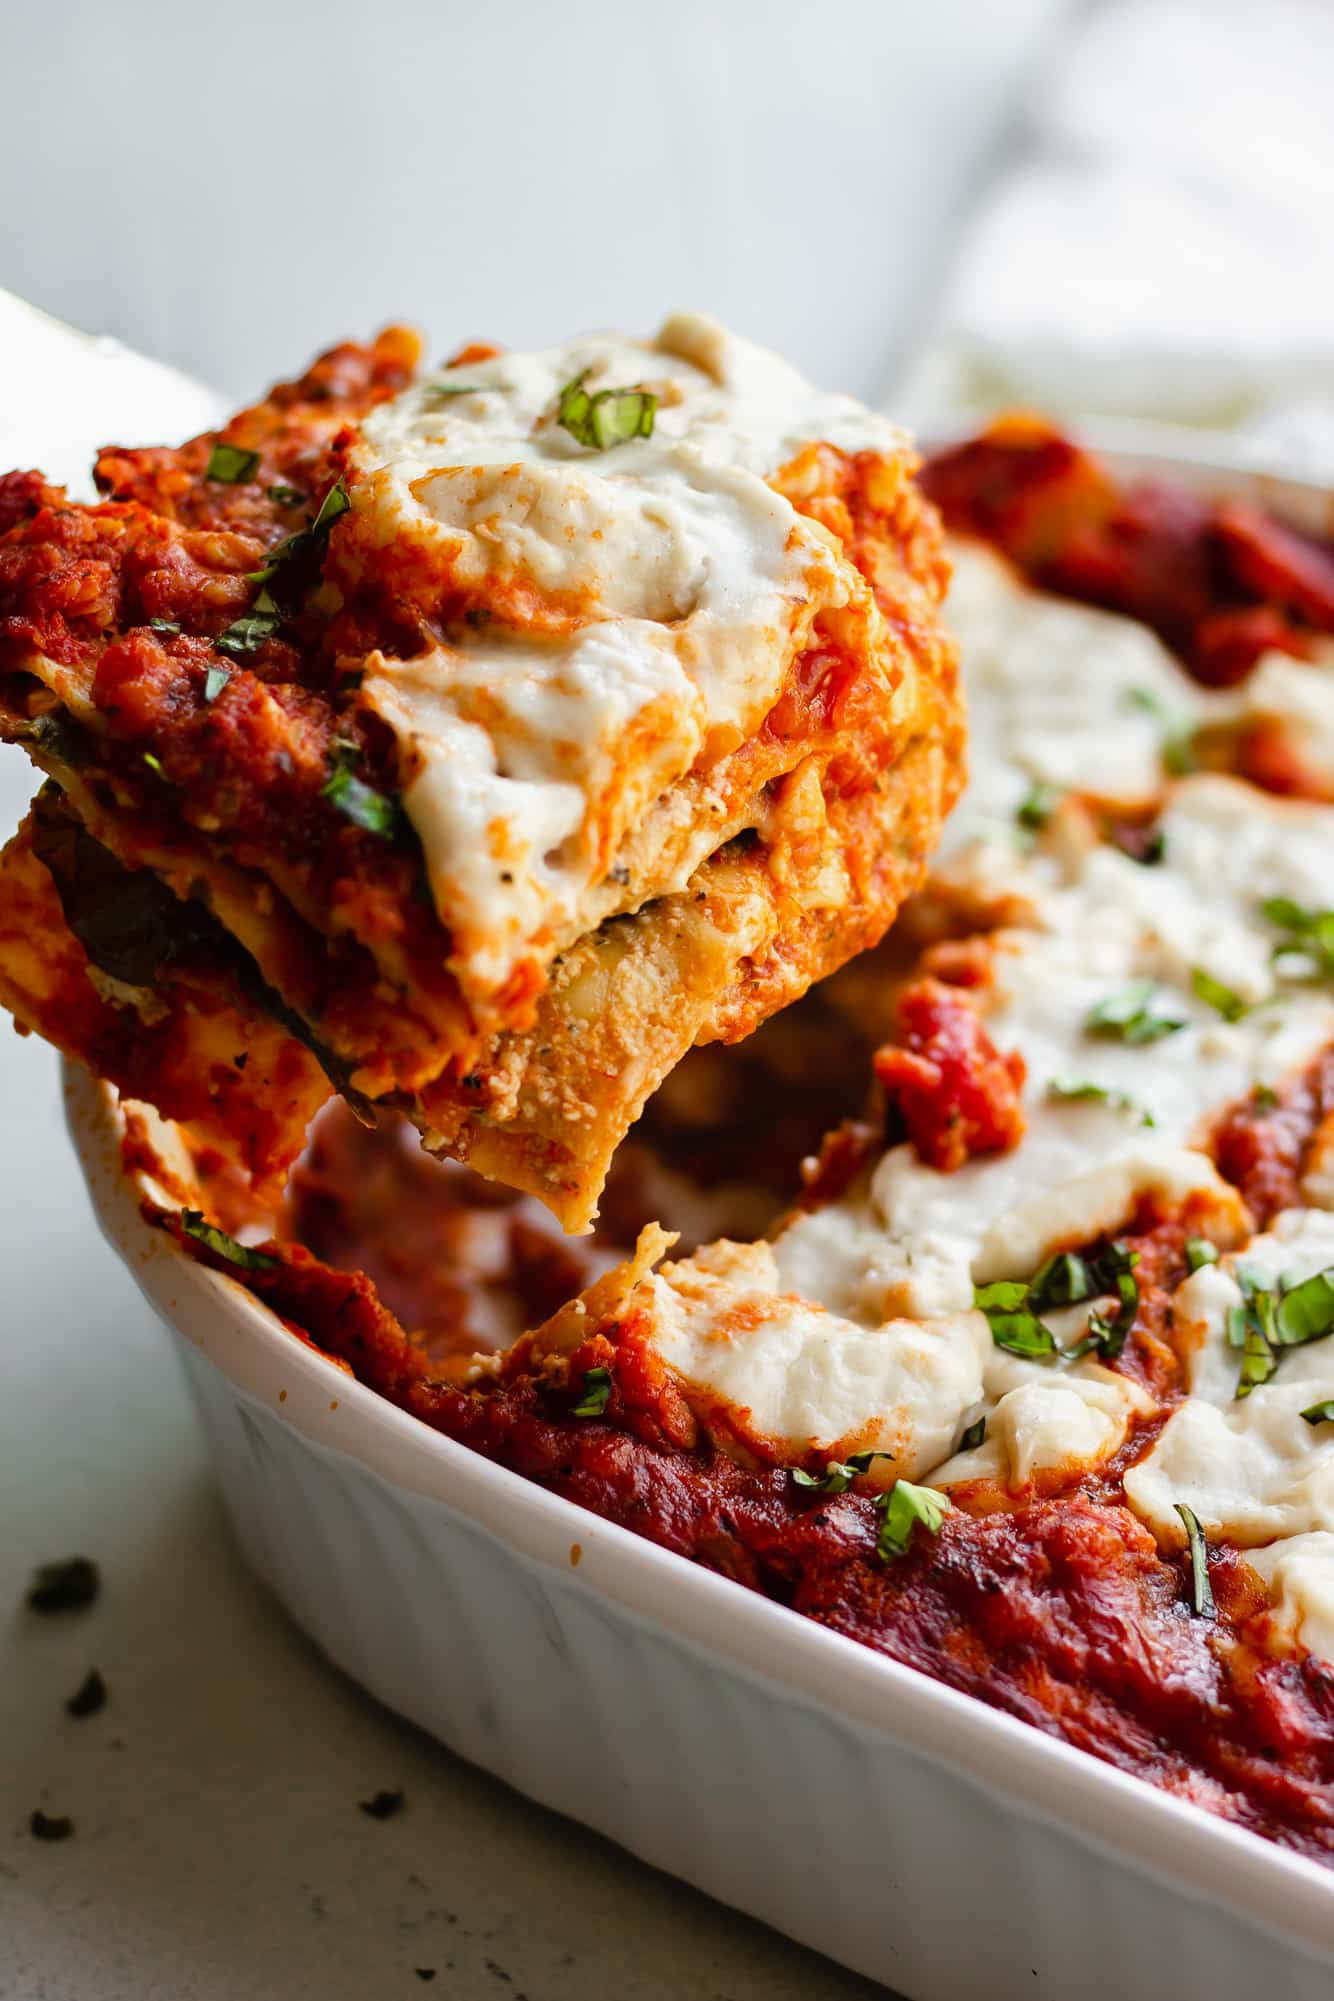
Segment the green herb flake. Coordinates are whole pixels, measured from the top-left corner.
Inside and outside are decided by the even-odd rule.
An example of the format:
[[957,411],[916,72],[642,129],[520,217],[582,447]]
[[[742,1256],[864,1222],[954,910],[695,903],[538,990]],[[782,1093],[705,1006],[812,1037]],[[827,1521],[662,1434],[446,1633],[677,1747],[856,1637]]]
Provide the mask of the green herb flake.
[[1334,1421],[1334,1397],[1313,1404],[1303,1409],[1300,1414],[1306,1423],[1313,1426],[1326,1422]]
[[1027,1304],[1036,1312],[1061,1308],[1080,1303],[1092,1296],[1093,1286],[1088,1265],[1084,1259],[1072,1253],[1066,1252],[1054,1255],[1042,1265],[1029,1283]]
[[256,653],[278,629],[280,621],[275,612],[261,608],[240,617],[225,629],[214,641],[216,648],[233,658],[244,659]]
[[1004,1350],[1023,1357],[1036,1358],[1056,1355],[1059,1351],[1054,1334],[1028,1306],[1029,1286],[1023,1281],[1000,1281],[975,1289],[974,1306],[987,1317],[994,1344]]
[[210,665],[206,671],[204,690],[204,703],[212,703],[226,687],[232,677],[232,669],[217,665]]
[[828,1460],[823,1474],[812,1474],[800,1468],[793,1468],[792,1474],[793,1483],[802,1488],[830,1494],[838,1494],[846,1491],[854,1478],[867,1473],[873,1461],[879,1458],[892,1459],[894,1455],[877,1449],[852,1453],[846,1461]]
[[277,483],[266,487],[267,498],[277,506],[291,508],[304,504],[306,497],[301,490],[293,486],[281,483]]
[[603,1367],[590,1369],[584,1372],[582,1385],[583,1393],[580,1401],[572,1407],[572,1415],[579,1417],[597,1417],[603,1414],[610,1398],[612,1383],[610,1369]]
[[558,397],[557,422],[580,444],[602,452],[638,437],[648,438],[653,434],[657,402],[655,394],[641,388],[604,389],[591,396],[585,388],[582,374],[564,386]]
[[1025,797],[1016,810],[1016,820],[1021,827],[1036,832],[1045,827],[1058,806],[1063,795],[1059,789],[1041,781],[1034,781]]
[[179,635],[182,629],[180,622],[154,617],[148,621],[150,629],[164,635],[172,636]]
[[1184,1248],[1188,1271],[1192,1274],[1207,1266],[1217,1264],[1219,1257],[1219,1252],[1216,1246],[1208,1240],[1200,1237],[1193,1237],[1186,1240]]
[[100,1575],[97,1564],[84,1556],[40,1564],[33,1573],[26,1596],[26,1603],[30,1609],[45,1615],[86,1609],[97,1598],[100,1587]]
[[391,839],[398,833],[401,817],[397,802],[364,782],[355,773],[354,767],[358,754],[357,746],[341,740],[335,744],[330,775],[321,789],[321,796],[354,824],[385,839]]
[[1155,1008],[1156,983],[1149,978],[1135,981],[1103,997],[1087,1014],[1084,1025],[1088,1034],[1118,1039],[1132,1046],[1152,1042],[1179,1031],[1187,1026],[1185,1019]]
[[219,442],[214,444],[205,471],[205,478],[218,483],[233,484],[246,483],[253,479],[260,462],[260,453],[230,444]]
[[259,1271],[275,1268],[280,1263],[276,1257],[247,1247],[205,1219],[201,1212],[185,1208],[180,1214],[181,1229],[186,1236],[206,1247],[229,1263],[241,1269]]
[[250,581],[263,585],[267,583],[282,567],[303,553],[318,549],[326,541],[334,524],[351,506],[344,476],[340,476],[323,498],[313,522],[306,528],[295,533],[269,551],[265,564],[256,572],[248,573]]
[[455,383],[440,381],[427,385],[425,393],[431,401],[446,401],[462,395],[485,393],[486,386],[473,383]]
[[938,1534],[945,1517],[952,1509],[949,1499],[937,1490],[900,1479],[891,1490],[877,1497],[874,1505],[881,1518],[876,1540],[876,1554],[886,1561],[901,1557],[907,1553],[916,1527],[920,1524],[928,1533]]
[[1199,1521],[1193,1510],[1186,1503],[1176,1503],[1175,1510],[1186,1529],[1191,1568],[1191,1606],[1194,1617],[1216,1617],[1216,1606],[1209,1575],[1207,1542]]
[[1155,1122],[1152,1115],[1129,1093],[1088,1080],[1059,1075],[1049,1080],[1047,1087],[1047,1096],[1054,1101],[1100,1103],[1111,1109],[1133,1113],[1138,1116],[1142,1125],[1152,1127]]
[[1334,977],[1334,910],[1305,907],[1288,898],[1276,897],[1265,900],[1261,907],[1263,916],[1278,929],[1290,934],[1273,947],[1273,957],[1278,963],[1293,956],[1309,962],[1317,977]]
[[1278,1347],[1300,1346],[1326,1338],[1334,1331],[1334,1265],[1289,1288],[1284,1288],[1273,1315],[1273,1340]]
[[157,776],[165,780],[166,775],[161,761],[156,754],[149,752],[143,752],[143,762]]
[[1194,967],[1191,974],[1191,988],[1195,997],[1214,1009],[1227,1023],[1239,1022],[1249,1011],[1249,1004],[1235,992],[1201,967]]

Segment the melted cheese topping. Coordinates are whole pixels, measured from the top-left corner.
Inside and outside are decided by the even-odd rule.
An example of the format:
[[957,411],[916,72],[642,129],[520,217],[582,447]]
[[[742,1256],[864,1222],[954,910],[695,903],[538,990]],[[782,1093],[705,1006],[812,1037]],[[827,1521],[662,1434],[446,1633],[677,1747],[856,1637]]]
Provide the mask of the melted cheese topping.
[[[484,995],[500,988],[532,949],[567,941],[607,912],[681,887],[700,861],[762,811],[758,800],[722,819],[708,813],[684,840],[669,790],[700,758],[725,754],[756,731],[820,612],[851,613],[875,646],[883,629],[866,583],[832,538],[765,483],[802,448],[821,439],[851,451],[904,452],[902,433],[849,398],[821,394],[778,357],[703,320],[676,317],[648,344],[595,334],[543,352],[504,355],[429,378],[371,414],[362,427],[354,504],[375,541],[412,554],[467,599],[473,614],[449,643],[406,661],[373,656],[362,698],[387,721],[401,746],[405,808],[421,839],[435,904],[456,940],[452,968],[467,990]],[[562,388],[581,377],[586,393],[640,385],[658,398],[653,433],[600,452],[581,445],[557,420]],[[587,895],[616,871],[631,882],[593,908]]]
[[[779,1458],[871,1444],[897,1453],[890,1470],[945,1487],[985,1477],[1019,1491],[1040,1474],[1069,1478],[1109,1457],[1152,1402],[1145,1390],[1095,1359],[1030,1361],[997,1348],[972,1300],[976,1284],[1030,1276],[1050,1253],[1124,1228],[1146,1194],[1173,1209],[1189,1198],[1218,1245],[1239,1247],[1183,1284],[1173,1306],[1190,1353],[1188,1395],[1125,1482],[1127,1500],[1171,1550],[1185,1541],[1176,1502],[1192,1505],[1208,1533],[1241,1544],[1272,1589],[1274,1639],[1334,1653],[1334,1426],[1309,1426],[1300,1411],[1334,1392],[1334,1338],[1286,1351],[1274,1379],[1237,1402],[1238,1351],[1227,1343],[1227,1308],[1240,1302],[1239,1266],[1259,1284],[1292,1283],[1334,1264],[1334,1215],[1296,1211],[1247,1244],[1250,1218],[1205,1151],[1213,1120],[1259,1085],[1278,1089],[1334,1039],[1334,998],[1328,985],[1288,978],[1261,906],[1270,897],[1329,907],[1334,808],[1278,799],[1228,777],[1164,778],[1163,735],[1212,717],[1223,700],[1197,689],[1151,635],[1128,621],[1035,596],[985,551],[960,550],[951,602],[970,696],[973,774],[962,830],[935,881],[1022,916],[988,937],[992,979],[983,1001],[992,1042],[1024,1055],[1026,1132],[1018,1148],[942,1175],[904,1144],[887,1150],[865,1184],[837,1202],[793,1217],[771,1245],[715,1247],[652,1281],[659,1344],[700,1407],[722,1399],[745,1435],[765,1434]],[[1082,816],[1058,818],[1037,850],[1017,830],[1014,812],[1035,781],[1121,806],[1161,804],[1162,860],[1149,866],[1096,839]],[[1179,1029],[1140,1045],[1090,1030],[1091,1010],[1133,981]],[[1334,1138],[1307,1175],[1307,1199],[1334,1208]],[[1086,1331],[1092,1302],[1044,1317],[1064,1348]],[[1247,1010],[1232,1022],[1197,991],[1200,975],[1221,983]],[[961,1434],[981,1414],[988,1420],[982,1444],[959,1452]],[[1305,667],[1304,699],[1319,701],[1325,677]],[[1092,1086],[1105,1097],[1072,1099],[1053,1087]]]

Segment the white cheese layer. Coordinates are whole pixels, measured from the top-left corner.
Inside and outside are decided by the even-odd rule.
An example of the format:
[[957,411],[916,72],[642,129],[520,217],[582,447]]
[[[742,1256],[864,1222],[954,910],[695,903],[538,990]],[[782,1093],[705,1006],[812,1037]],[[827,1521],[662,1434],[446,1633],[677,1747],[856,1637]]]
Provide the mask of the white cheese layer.
[[939,1321],[892,1320],[873,1327],[842,1318],[784,1288],[772,1250],[765,1242],[745,1246],[722,1242],[678,1265],[668,1265],[653,1279],[656,1346],[696,1395],[729,1404],[745,1435],[790,1460],[814,1451],[840,1456],[856,1449],[891,1454],[891,1465],[873,1469],[878,1484],[919,1473],[953,1448],[960,1412],[979,1398],[991,1338],[982,1315],[973,1312]]
[[1182,1538],[1175,1503],[1191,1506],[1206,1531],[1247,1547],[1334,1527],[1334,1427],[1307,1424],[1301,1411],[1334,1395],[1334,1336],[1283,1350],[1277,1373],[1237,1400],[1241,1354],[1228,1340],[1229,1311],[1244,1301],[1235,1273],[1241,1268],[1262,1288],[1295,1284],[1334,1264],[1334,1214],[1293,1210],[1278,1219],[1273,1230],[1184,1282],[1174,1299],[1174,1318],[1188,1363],[1189,1395],[1170,1418],[1152,1449],[1125,1477],[1126,1498],[1162,1539],[1170,1544]]
[[[577,929],[581,897],[606,878],[632,828],[643,860],[645,813],[703,754],[718,755],[748,739],[769,709],[819,612],[852,613],[874,646],[884,627],[864,580],[832,539],[765,482],[804,447],[818,441],[900,456],[902,433],[849,398],[821,394],[778,357],[701,319],[669,319],[652,344],[593,334],[544,352],[503,355],[430,378],[370,414],[362,426],[353,503],[373,539],[424,565],[481,611],[432,652],[405,661],[376,657],[363,681],[363,700],[387,721],[402,748],[405,808],[421,839],[435,904],[455,938],[454,971],[476,993],[498,990],[529,951]],[[582,445],[557,420],[562,389],[581,377],[586,393],[642,386],[658,398],[652,433],[601,451]],[[738,829],[707,826],[687,857],[674,848],[674,879],[644,882],[643,895],[675,888],[710,848]]]

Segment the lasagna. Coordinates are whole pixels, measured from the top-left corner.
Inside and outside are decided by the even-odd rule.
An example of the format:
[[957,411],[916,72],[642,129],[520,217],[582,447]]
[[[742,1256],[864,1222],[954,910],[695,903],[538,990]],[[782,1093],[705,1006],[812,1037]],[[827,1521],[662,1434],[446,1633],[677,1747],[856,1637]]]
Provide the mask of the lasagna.
[[[271,1239],[239,1244],[150,1192],[149,1214],[368,1383],[432,1426],[578,1504],[1219,1814],[1326,1861],[1334,1861],[1334,820],[1314,730],[1279,728],[1271,690],[1297,682],[1284,714],[1333,716],[1334,550],[1266,518],[1237,519],[1173,489],[1119,487],[1065,440],[1025,423],[929,463],[925,480],[955,530],[951,598],[973,715],[973,777],[927,884],[889,938],[737,1051],[750,1079],[730,1123],[708,1127],[711,1051],[692,1054],[637,1140],[656,1168],[615,1193],[622,1239],[560,1240],[538,1214],[347,1124],[323,1124]],[[739,1177],[768,1223],[757,1235],[711,1235],[708,1216]],[[804,1130],[810,1155],[783,1199],[773,1170]]]
[[279,1187],[320,1101],[335,1089],[362,1115],[404,1110],[431,1147],[540,1198],[574,1231],[590,1223],[612,1151],[661,1079],[693,1044],[736,1040],[882,934],[920,878],[960,779],[962,728],[953,655],[936,616],[945,578],[939,531],[902,433],[849,398],[819,393],[777,357],[699,318],[675,317],[649,343],[592,335],[537,354],[468,348],[449,367],[421,374],[415,337],[398,330],[333,352],[220,431],[175,450],[107,450],[96,463],[99,505],[76,506],[34,474],[9,475],[0,497],[0,735],[24,745],[49,781],[0,866],[0,994],[19,1019],[184,1127],[236,1210]]

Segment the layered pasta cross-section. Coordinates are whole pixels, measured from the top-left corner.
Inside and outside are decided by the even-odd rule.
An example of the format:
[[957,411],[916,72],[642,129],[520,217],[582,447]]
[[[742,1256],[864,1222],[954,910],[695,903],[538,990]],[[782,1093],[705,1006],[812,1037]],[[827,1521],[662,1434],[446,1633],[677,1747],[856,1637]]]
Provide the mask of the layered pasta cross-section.
[[404,1109],[428,1145],[541,1198],[573,1230],[590,1221],[611,1154],[655,1087],[694,1043],[736,1040],[882,934],[922,873],[960,779],[962,733],[952,653],[936,619],[945,576],[935,515],[913,484],[914,461],[901,433],[848,398],[818,393],[780,359],[702,319],[676,317],[646,344],[600,335],[526,355],[468,348],[448,368],[420,375],[416,338],[399,330],[328,354],[298,381],[181,450],[106,450],[95,468],[101,503],[77,506],[32,473],[0,481],[0,735],[23,744],[49,780],[0,867],[0,997],[28,1025],[184,1127],[220,1187],[271,1193],[300,1149],[313,1111],[334,1088],[362,1115]]

